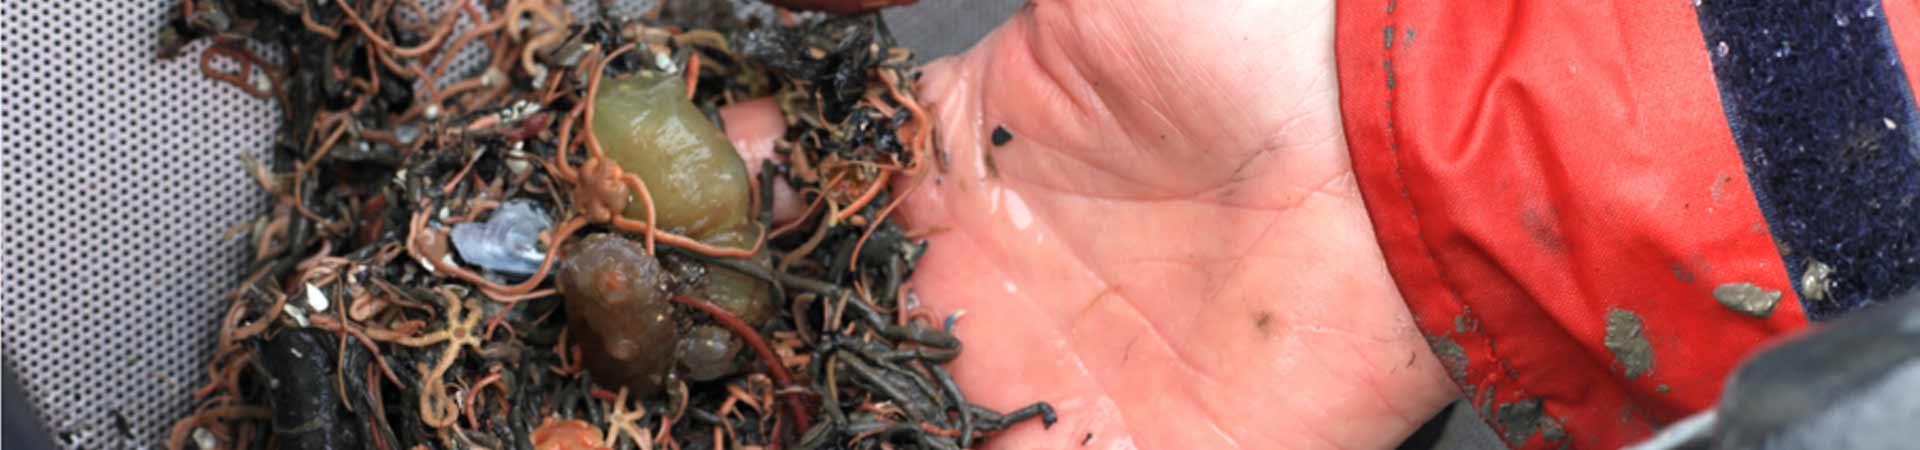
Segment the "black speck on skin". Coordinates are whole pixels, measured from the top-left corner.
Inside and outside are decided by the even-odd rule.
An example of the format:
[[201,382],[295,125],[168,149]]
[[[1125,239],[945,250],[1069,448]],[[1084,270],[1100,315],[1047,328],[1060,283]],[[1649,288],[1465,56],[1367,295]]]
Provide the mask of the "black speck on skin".
[[1006,145],[1008,143],[1013,139],[1013,135],[1002,125],[994,128],[990,136],[992,145],[997,147]]
[[1080,443],[1081,446],[1087,446],[1094,437],[1094,433],[1088,432],[1090,433],[1086,433]]

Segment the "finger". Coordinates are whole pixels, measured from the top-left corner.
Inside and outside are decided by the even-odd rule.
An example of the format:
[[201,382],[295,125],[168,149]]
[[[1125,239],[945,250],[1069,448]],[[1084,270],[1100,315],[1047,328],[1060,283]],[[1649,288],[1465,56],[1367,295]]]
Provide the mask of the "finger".
[[[772,160],[777,163],[785,164],[784,157],[774,152],[775,141],[785,134],[786,128],[783,115],[778,106],[770,97],[728,105],[719,110],[728,138],[745,163],[749,176],[758,179],[764,161]],[[785,223],[799,218],[804,210],[795,191],[783,179],[773,185],[774,223]]]

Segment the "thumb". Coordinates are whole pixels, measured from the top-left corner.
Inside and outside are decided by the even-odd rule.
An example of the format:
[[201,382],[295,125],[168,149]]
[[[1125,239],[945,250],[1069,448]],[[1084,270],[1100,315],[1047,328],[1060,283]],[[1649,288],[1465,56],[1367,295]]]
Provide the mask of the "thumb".
[[[785,134],[786,128],[784,117],[777,103],[771,98],[762,98],[723,106],[719,112],[727,135],[733,147],[740,155],[751,179],[757,179],[765,161],[785,164],[785,159],[774,151],[775,142]],[[795,191],[787,183],[774,183],[772,197],[775,224],[765,224],[770,227],[798,219],[803,213],[803,206]]]

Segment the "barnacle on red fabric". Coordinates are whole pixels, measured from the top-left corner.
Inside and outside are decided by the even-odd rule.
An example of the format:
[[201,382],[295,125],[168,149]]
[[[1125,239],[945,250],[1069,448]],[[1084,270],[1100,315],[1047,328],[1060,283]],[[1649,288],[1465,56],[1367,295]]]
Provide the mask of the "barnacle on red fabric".
[[[1389,1],[1339,4],[1336,44],[1344,124],[1357,177],[1387,263],[1423,332],[1484,419],[1514,448],[1616,448],[1647,436],[1657,426],[1713,404],[1724,377],[1745,353],[1774,336],[1804,327],[1807,321],[1751,188],[1726,120],[1694,9],[1689,3],[1616,1],[1457,5]],[[1715,288],[1742,283],[1782,295],[1769,315],[1754,318],[1716,302]]]

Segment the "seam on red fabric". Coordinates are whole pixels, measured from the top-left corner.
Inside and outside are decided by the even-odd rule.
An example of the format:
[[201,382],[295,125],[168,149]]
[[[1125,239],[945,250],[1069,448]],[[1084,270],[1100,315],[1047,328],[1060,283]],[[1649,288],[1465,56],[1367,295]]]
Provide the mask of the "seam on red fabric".
[[[1419,216],[1417,203],[1409,193],[1406,212],[1414,229],[1413,237],[1427,263],[1433,270],[1445,292],[1448,301],[1465,311],[1470,311],[1456,283],[1440,263],[1429,242]],[[1387,143],[1393,165],[1390,177],[1401,192],[1410,192],[1407,183],[1404,179],[1395,110],[1399,100],[1396,86],[1388,85],[1387,90]],[[1487,343],[1486,353],[1498,370],[1481,375],[1478,380],[1491,385],[1507,373],[1515,371],[1506,358],[1500,356],[1496,338],[1491,328],[1481,326],[1478,331]],[[1550,420],[1561,421],[1553,410],[1565,409],[1559,405],[1559,401],[1537,396],[1541,401],[1542,417]],[[1501,433],[1502,445],[1508,445],[1504,439],[1506,431],[1491,421],[1493,411],[1476,411],[1476,416],[1483,422]],[[1396,18],[1400,9],[1413,6],[1403,4],[1388,10],[1385,20],[1389,25],[1398,25]],[[1390,48],[1382,48],[1383,59],[1391,69],[1392,53]],[[1521,390],[1515,394],[1526,393],[1526,386],[1515,376],[1512,380]],[[1569,436],[1561,442],[1570,442],[1576,430],[1566,430]],[[1496,393],[1488,395],[1489,403],[1497,404]],[[1396,82],[1393,73],[1390,69],[1385,75]],[[1478,392],[1483,383],[1472,383]],[[1472,368],[1472,361],[1468,360],[1468,367]],[[1524,440],[1519,448],[1527,446]],[[1474,402],[1474,398],[1468,398],[1470,404]]]

